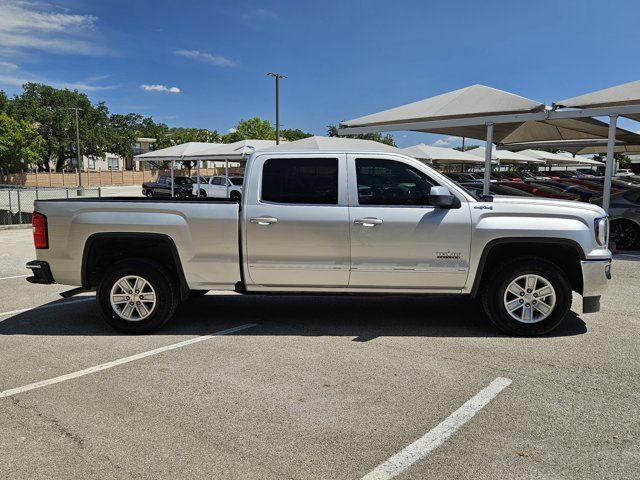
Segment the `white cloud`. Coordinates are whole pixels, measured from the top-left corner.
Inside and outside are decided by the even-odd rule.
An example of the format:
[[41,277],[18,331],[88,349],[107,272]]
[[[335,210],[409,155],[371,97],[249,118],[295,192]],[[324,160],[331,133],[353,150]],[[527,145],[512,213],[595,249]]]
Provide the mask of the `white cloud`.
[[216,55],[206,52],[202,52],[198,50],[177,50],[172,53],[188,58],[212,64],[218,66],[224,67],[228,67],[236,65],[238,63],[236,61],[220,55]]
[[242,14],[243,20],[248,21],[261,21],[268,20],[275,21],[279,19],[278,15],[273,11],[262,8],[253,8]]
[[95,54],[105,52],[103,48],[96,45],[87,38],[97,22],[97,16],[62,13],[52,6],[48,4],[19,1],[0,0],[0,51],[6,55],[16,55],[28,50],[35,50],[53,53]]
[[170,93],[179,93],[181,92],[180,88],[174,86],[170,87],[160,84],[153,84],[149,85],[145,84],[141,84],[140,88],[146,91],[154,91]]
[[233,128],[229,128],[228,131],[228,133],[234,133],[238,130],[237,129],[232,127]]
[[12,71],[18,69],[18,65],[15,64],[10,62],[0,61],[0,71],[6,72],[8,71]]
[[91,92],[115,89],[118,85],[95,85],[94,82],[108,77],[104,75],[92,77],[81,81],[63,81],[43,77],[21,70],[18,65],[8,62],[0,61],[0,85],[7,85],[16,87],[20,87],[26,83],[30,82],[47,84],[57,88],[65,88]]
[[439,139],[435,141],[432,145],[435,146],[439,146],[443,147],[452,145],[453,144],[461,142],[459,137],[451,136],[450,136],[443,139]]

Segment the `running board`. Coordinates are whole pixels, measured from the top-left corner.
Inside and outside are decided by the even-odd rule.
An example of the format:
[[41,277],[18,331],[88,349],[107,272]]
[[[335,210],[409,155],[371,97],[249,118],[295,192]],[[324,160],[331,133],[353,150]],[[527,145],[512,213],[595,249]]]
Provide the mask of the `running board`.
[[79,287],[63,292],[60,293],[60,296],[64,298],[69,298],[76,295],[88,291],[82,287]]

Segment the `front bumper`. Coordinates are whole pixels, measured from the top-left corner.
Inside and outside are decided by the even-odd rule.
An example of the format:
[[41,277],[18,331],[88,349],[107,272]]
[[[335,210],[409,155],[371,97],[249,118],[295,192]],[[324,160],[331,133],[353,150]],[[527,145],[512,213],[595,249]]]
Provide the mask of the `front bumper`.
[[605,259],[603,260],[589,260],[581,261],[581,265],[583,281],[583,288],[582,292],[583,300],[583,313],[592,313],[600,310],[600,297],[606,290],[608,286],[608,282],[611,278],[611,259]]
[[26,264],[26,268],[32,270],[33,276],[25,278],[29,283],[45,284],[51,284],[55,283],[49,266],[47,262],[35,260],[36,261],[31,261]]

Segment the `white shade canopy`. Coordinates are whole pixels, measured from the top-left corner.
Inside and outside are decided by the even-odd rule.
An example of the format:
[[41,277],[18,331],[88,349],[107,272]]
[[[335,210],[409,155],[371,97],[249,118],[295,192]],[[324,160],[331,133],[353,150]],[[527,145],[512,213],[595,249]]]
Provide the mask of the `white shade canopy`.
[[484,164],[484,159],[468,153],[456,150],[452,148],[437,147],[421,143],[416,145],[402,149],[403,153],[419,160],[444,164]]
[[[514,152],[507,150],[498,150],[492,149],[492,160],[498,161],[502,164],[540,164],[545,163],[543,160],[524,155],[518,152]],[[481,159],[484,159],[486,154],[486,149],[483,147],[478,147],[465,153],[467,153],[476,156]]]
[[555,153],[539,150],[531,149],[527,149],[529,150],[524,150],[519,153],[545,162],[550,165],[566,165],[580,163],[575,161],[572,157]]
[[260,151],[286,151],[293,152],[312,151],[361,152],[384,152],[404,154],[401,149],[378,142],[370,140],[337,137],[316,136],[310,137],[291,142],[283,143],[279,145],[267,148]]
[[256,151],[271,147],[276,145],[276,140],[266,140],[247,139],[227,144],[210,144],[210,147],[199,150],[185,156],[185,159],[194,160],[243,160]]
[[189,142],[161,149],[151,151],[135,156],[133,160],[140,161],[178,161],[183,159],[187,155],[195,153],[214,146],[219,146],[223,144],[200,142]]
[[572,154],[565,152],[561,152],[557,155],[568,157],[567,158],[577,165],[584,165],[601,166],[605,165],[603,162],[597,161],[590,158],[578,155],[573,156]]
[[[553,104],[560,107],[581,108],[593,108],[615,106],[640,105],[640,80],[627,83],[611,87],[559,101]],[[640,114],[624,114],[629,118],[640,121]]]

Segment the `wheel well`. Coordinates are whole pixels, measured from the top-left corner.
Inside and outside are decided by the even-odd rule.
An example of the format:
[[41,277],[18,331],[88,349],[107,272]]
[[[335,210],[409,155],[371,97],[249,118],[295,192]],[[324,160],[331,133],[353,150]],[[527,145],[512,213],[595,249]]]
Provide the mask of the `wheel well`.
[[580,264],[581,257],[577,246],[566,243],[554,243],[535,241],[527,242],[501,243],[486,247],[481,260],[471,294],[475,295],[494,269],[506,260],[520,256],[536,256],[549,261],[559,266],[568,277],[572,290],[581,293],[583,289],[582,271]]
[[138,234],[124,233],[122,234],[97,234],[89,237],[85,245],[82,269],[82,284],[84,288],[89,289],[97,288],[104,274],[110,265],[121,260],[132,259],[146,259],[156,261],[171,273],[180,287],[181,297],[185,298],[189,291],[179,257],[174,242],[170,237],[160,234]]

